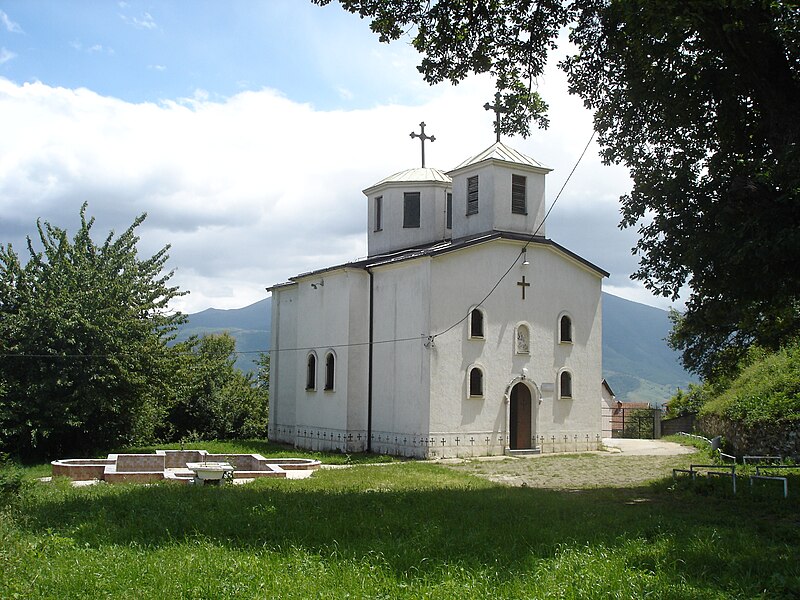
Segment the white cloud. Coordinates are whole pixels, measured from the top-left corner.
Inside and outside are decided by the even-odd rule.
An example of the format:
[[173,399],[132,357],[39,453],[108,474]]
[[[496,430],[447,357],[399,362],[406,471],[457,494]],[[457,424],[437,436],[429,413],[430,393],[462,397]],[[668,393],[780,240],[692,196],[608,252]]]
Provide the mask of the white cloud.
[[4,11],[0,10],[0,23],[2,23],[8,32],[15,33],[23,33],[23,31],[19,24],[11,20],[8,15]]
[[8,50],[4,47],[0,47],[0,64],[6,63],[16,57],[16,53],[12,52]]
[[158,64],[154,64],[156,65],[148,65],[148,69],[154,70],[157,71],[162,72],[166,70],[166,66]]
[[120,17],[125,23],[139,29],[156,30],[158,26],[152,16],[149,12],[144,12],[141,18],[134,16],[122,15],[121,13]]
[[[200,89],[188,100],[133,104],[82,89],[55,88],[41,83],[16,84],[0,77],[0,225],[0,243],[11,241],[18,250],[24,248],[24,235],[33,231],[37,217],[74,230],[81,202],[89,201],[89,213],[97,217],[97,236],[127,227],[140,212],[149,213],[141,231],[140,251],[151,254],[170,242],[170,268],[176,268],[175,284],[193,293],[175,302],[175,307],[192,313],[210,306],[221,308],[240,307],[264,297],[266,287],[303,272],[363,257],[366,253],[366,201],[361,191],[389,174],[419,164],[419,144],[408,137],[423,119],[437,142],[426,145],[427,165],[449,169],[493,142],[492,119],[481,106],[493,94],[490,80],[477,77],[455,88],[441,87],[425,104],[415,107],[392,105],[349,111],[319,111],[310,105],[293,102],[274,90],[246,91],[224,100],[212,100]],[[619,232],[616,199],[629,186],[625,173],[602,167],[596,157],[587,155],[560,199],[546,233],[601,267],[617,270],[612,281],[622,289],[631,270],[630,235]],[[555,110],[552,129],[526,140],[512,139],[511,145],[557,169],[548,178],[548,197],[551,202],[584,145],[588,125],[577,118],[566,119]]]

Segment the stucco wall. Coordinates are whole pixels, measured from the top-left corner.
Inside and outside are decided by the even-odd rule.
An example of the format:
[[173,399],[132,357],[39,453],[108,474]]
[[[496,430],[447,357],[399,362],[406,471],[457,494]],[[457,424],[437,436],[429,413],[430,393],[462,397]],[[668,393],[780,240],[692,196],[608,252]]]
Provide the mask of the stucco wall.
[[[565,434],[571,447],[577,435],[582,442],[588,438],[594,443],[600,432],[601,332],[600,277],[550,249],[533,245],[528,248],[529,265],[517,264],[485,303],[485,340],[469,339],[467,319],[436,339],[431,354],[431,394],[434,399],[431,411],[431,430],[437,439],[446,438],[440,452],[448,448],[459,434],[458,448],[464,442],[464,435],[480,436],[482,445],[500,446],[508,442],[508,405],[506,395],[512,382],[519,381],[524,372],[534,399],[542,389],[541,403],[533,402],[533,427],[535,436],[547,438],[548,448],[553,445],[553,435],[563,444]],[[482,299],[520,252],[521,243],[492,242],[437,258],[432,267],[432,332],[443,331],[466,315],[477,299]],[[467,397],[466,371],[472,365],[481,365],[485,374],[483,399]],[[528,324],[531,332],[530,354],[516,354],[515,349],[515,329],[519,323]],[[574,343],[564,344],[558,342],[558,319],[565,311],[573,318]],[[557,376],[564,367],[573,373],[573,392],[571,400],[557,397]],[[523,274],[532,285],[526,291],[526,300],[522,300],[521,287],[517,285]]]
[[[533,232],[542,221],[544,214],[545,175],[526,168],[521,165],[513,168],[497,163],[482,163],[466,169],[453,174],[453,239],[495,230],[523,233]],[[513,214],[511,210],[512,174],[522,175],[526,177],[526,193],[527,215]],[[467,197],[467,178],[475,175],[479,176],[479,210],[477,214],[466,215]],[[536,235],[545,236],[545,228],[543,224]]]
[[391,434],[406,436],[408,445],[411,437],[428,433],[429,364],[424,335],[429,329],[430,258],[422,258],[374,270],[374,331],[373,410],[373,432],[382,439]]
[[[445,228],[446,193],[450,190],[450,185],[442,182],[418,183],[408,183],[403,184],[393,183],[385,187],[372,190],[368,199],[368,252],[370,256],[390,251],[445,239],[451,234]],[[420,228],[404,228],[404,192],[420,192]],[[376,196],[382,196],[382,231],[375,231],[375,200]]]

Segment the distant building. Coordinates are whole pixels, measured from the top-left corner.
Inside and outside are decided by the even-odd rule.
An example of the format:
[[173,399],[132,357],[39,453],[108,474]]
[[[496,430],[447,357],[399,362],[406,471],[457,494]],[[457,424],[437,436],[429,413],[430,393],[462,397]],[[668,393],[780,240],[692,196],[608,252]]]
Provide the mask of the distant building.
[[418,457],[501,454],[516,450],[534,451],[543,446],[549,451],[596,448],[601,436],[601,286],[605,271],[545,237],[545,178],[548,168],[499,141],[449,172],[423,167],[399,172],[365,189],[368,205],[368,258],[292,277],[288,283],[273,285],[269,438],[309,449],[375,452]]

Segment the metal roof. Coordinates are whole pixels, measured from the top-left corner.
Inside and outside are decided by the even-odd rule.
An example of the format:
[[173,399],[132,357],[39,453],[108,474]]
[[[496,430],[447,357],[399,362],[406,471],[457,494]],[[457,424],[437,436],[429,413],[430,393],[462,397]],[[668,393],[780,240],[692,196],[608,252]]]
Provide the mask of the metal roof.
[[451,173],[463,168],[480,163],[487,160],[497,160],[505,162],[520,164],[544,170],[551,171],[552,169],[532,158],[517,151],[501,142],[497,142],[477,155],[467,159],[452,170]]
[[608,272],[550,239],[538,236],[501,231],[494,231],[454,240],[443,240],[414,247],[390,252],[301,274],[290,278],[289,282],[272,286],[269,290],[296,283],[300,279],[312,276],[317,276],[323,273],[347,268],[366,269],[397,263],[425,256],[436,256],[494,240],[509,240],[552,248],[558,252],[571,258],[603,277],[609,277]]
[[384,184],[393,183],[411,183],[416,182],[425,183],[429,182],[446,183],[451,183],[451,179],[443,170],[432,168],[423,168],[419,167],[405,170],[389,176],[366,189],[370,189]]

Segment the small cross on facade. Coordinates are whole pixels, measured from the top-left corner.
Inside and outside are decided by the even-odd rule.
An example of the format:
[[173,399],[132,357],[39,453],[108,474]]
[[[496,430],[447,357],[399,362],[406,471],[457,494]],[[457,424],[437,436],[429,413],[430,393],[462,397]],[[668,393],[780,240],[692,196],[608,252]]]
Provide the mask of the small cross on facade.
[[522,279],[522,281],[517,282],[517,285],[521,287],[522,289],[522,300],[526,300],[526,288],[531,286],[531,284],[525,280],[525,276],[523,274]]
[[420,122],[421,133],[411,132],[410,136],[412,139],[419,138],[421,142],[421,151],[422,167],[425,168],[425,147],[424,145],[426,140],[435,141],[435,136],[427,136],[425,132],[425,122]]
[[487,102],[484,106],[485,110],[491,110],[495,112],[495,123],[496,141],[500,143],[501,121],[501,113],[507,112],[507,109],[503,108],[501,101],[501,96],[500,92],[496,92],[495,97],[495,103],[491,104]]

